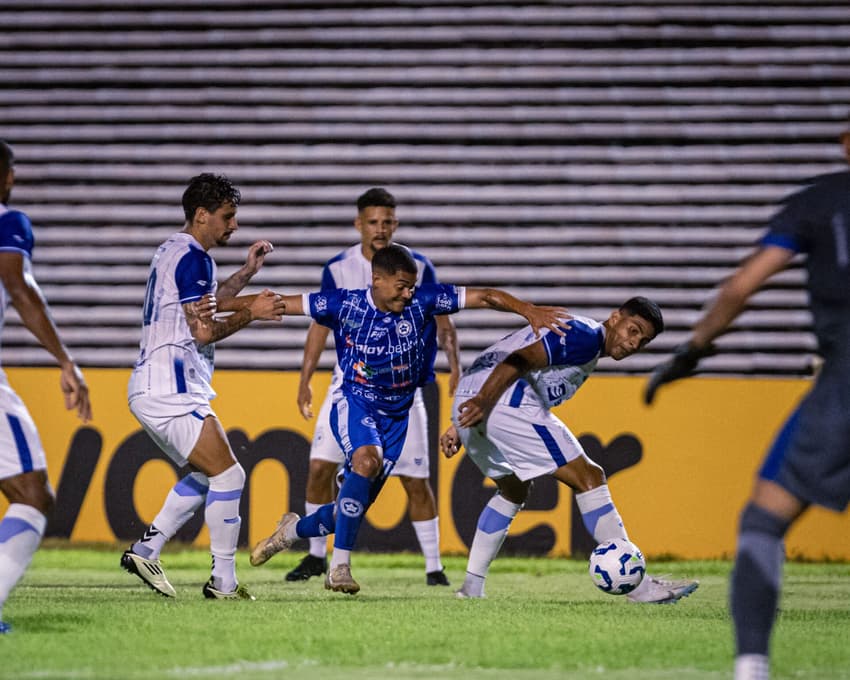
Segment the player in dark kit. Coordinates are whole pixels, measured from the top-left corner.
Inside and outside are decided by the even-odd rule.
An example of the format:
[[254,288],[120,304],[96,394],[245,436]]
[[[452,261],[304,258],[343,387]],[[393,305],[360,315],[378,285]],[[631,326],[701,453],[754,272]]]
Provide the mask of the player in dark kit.
[[[731,606],[736,635],[735,680],[767,679],[769,643],[779,596],[784,555],[783,539],[788,530],[812,503],[842,512],[850,501],[850,172],[845,171],[818,177],[805,188],[789,197],[771,220],[759,247],[722,286],[717,297],[694,327],[690,341],[676,350],[674,357],[654,370],[644,397],[651,404],[659,386],[691,374],[702,357],[711,352],[711,342],[726,329],[767,279],[784,268],[797,253],[805,253],[811,313],[823,365],[813,386],[780,431],[757,476],[750,498],[741,515],[736,559],[731,586]],[[841,136],[846,156],[850,162],[850,129]]]

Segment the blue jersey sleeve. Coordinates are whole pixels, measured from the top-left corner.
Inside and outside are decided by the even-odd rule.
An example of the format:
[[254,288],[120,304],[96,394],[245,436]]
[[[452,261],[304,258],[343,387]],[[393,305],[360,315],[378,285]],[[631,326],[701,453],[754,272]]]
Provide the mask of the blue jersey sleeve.
[[604,335],[601,327],[597,328],[592,327],[580,321],[574,319],[569,321],[569,328],[564,336],[560,336],[550,331],[543,334],[542,341],[549,360],[549,365],[579,366],[592,360],[600,353],[604,344]]
[[452,314],[460,310],[463,304],[465,289],[451,284],[431,284],[422,286],[417,289],[414,297],[418,304],[430,315]]
[[178,290],[178,296],[181,303],[186,303],[196,301],[213,290],[213,270],[212,261],[209,255],[201,249],[193,247],[180,259],[175,270],[175,280]]
[[307,295],[308,308],[304,311],[318,323],[333,329],[338,327],[339,323],[339,318],[343,300],[348,296],[348,290],[335,288],[331,290],[323,290],[317,293],[311,293]]
[[769,223],[767,232],[760,241],[760,245],[769,245],[781,247],[797,253],[809,251],[809,237],[811,233],[811,221],[818,212],[820,201],[817,195],[818,191],[817,187],[809,187],[791,195],[785,199],[783,207],[774,214]]
[[320,290],[324,291],[334,290],[340,287],[336,283],[332,274],[329,265],[324,266],[322,276]]
[[423,267],[420,285],[428,285],[437,284],[438,281],[435,269],[432,263],[424,256],[414,252],[414,257],[421,262]]
[[19,211],[11,210],[0,216],[0,251],[17,251],[31,258],[34,242],[32,227],[29,218],[23,213]]

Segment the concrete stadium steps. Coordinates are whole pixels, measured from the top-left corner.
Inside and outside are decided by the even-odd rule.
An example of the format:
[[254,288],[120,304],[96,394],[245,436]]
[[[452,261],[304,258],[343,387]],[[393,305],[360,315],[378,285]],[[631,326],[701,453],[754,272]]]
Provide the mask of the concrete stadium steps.
[[[182,224],[180,198],[187,178],[201,171],[225,172],[243,189],[240,228],[230,247],[215,252],[222,278],[239,266],[251,241],[266,237],[278,247],[252,285],[293,293],[317,287],[323,261],[354,241],[354,198],[371,185],[388,186],[399,200],[400,240],[432,258],[443,280],[470,285],[500,285],[521,296],[600,319],[631,294],[647,294],[662,304],[669,329],[645,353],[620,364],[603,359],[602,371],[644,372],[680,342],[714,288],[756,241],[778,201],[807,177],[846,168],[837,141],[850,101],[850,13],[844,3],[650,1],[529,3],[456,1],[252,0],[140,0],[122,7],[106,0],[5,0],[0,10],[5,42],[0,47],[0,134],[17,148],[19,181],[12,203],[30,213],[36,229],[35,271],[76,356],[86,365],[129,366],[137,354],[139,308],[152,249]],[[704,363],[709,373],[805,374],[810,370],[813,342],[799,261],[759,294],[720,344],[726,351]],[[245,330],[221,343],[217,366],[299,368],[306,319],[286,319],[282,329],[265,325]],[[457,316],[463,363],[517,324],[507,316],[466,310]],[[7,365],[49,362],[12,313],[4,338],[3,360]]]

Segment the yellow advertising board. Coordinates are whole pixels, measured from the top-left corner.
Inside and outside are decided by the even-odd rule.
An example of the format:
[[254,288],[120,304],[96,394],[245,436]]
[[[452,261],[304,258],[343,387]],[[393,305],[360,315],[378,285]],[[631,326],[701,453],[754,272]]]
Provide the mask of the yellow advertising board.
[[[632,539],[650,556],[671,555],[687,558],[713,558],[733,555],[738,516],[757,468],[777,429],[810,384],[804,379],[693,378],[665,388],[652,409],[641,404],[642,378],[599,375],[590,379],[575,397],[556,410],[589,452],[608,471],[611,490]],[[127,369],[88,369],[96,420],[85,426],[63,408],[56,369],[12,368],[6,370],[13,386],[29,406],[47,451],[49,476],[57,492],[57,508],[48,527],[48,535],[68,537],[72,541],[126,541],[135,537],[150,523],[179,473],[143,433],[125,405]],[[303,420],[295,405],[297,373],[218,370],[214,385],[220,396],[212,403],[248,476],[242,504],[244,545],[269,533],[282,513],[290,509],[302,514],[312,422]],[[426,400],[440,422],[431,424],[431,468],[441,521],[441,547],[444,553],[465,554],[480,511],[495,489],[463,455],[447,460],[436,453],[436,435],[449,421],[450,404],[444,375]],[[525,510],[515,520],[504,550],[521,553],[560,555],[586,552],[589,539],[573,506],[572,492],[549,479],[537,481]],[[360,549],[416,550],[415,536],[406,517],[406,498],[398,480],[391,480],[369,513],[359,540]],[[812,558],[850,559],[848,515],[814,509],[791,531],[786,545],[791,555]],[[207,537],[200,513],[177,537],[205,546]],[[330,374],[318,374],[313,381],[316,412],[329,382]]]

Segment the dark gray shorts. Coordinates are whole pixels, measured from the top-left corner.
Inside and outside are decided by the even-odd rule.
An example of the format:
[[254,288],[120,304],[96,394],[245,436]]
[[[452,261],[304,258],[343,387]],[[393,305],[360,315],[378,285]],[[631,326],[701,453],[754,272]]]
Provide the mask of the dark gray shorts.
[[850,368],[843,366],[841,371],[825,365],[816,383],[784,425],[768,454],[759,474],[762,479],[774,481],[801,500],[842,512],[850,501]]

